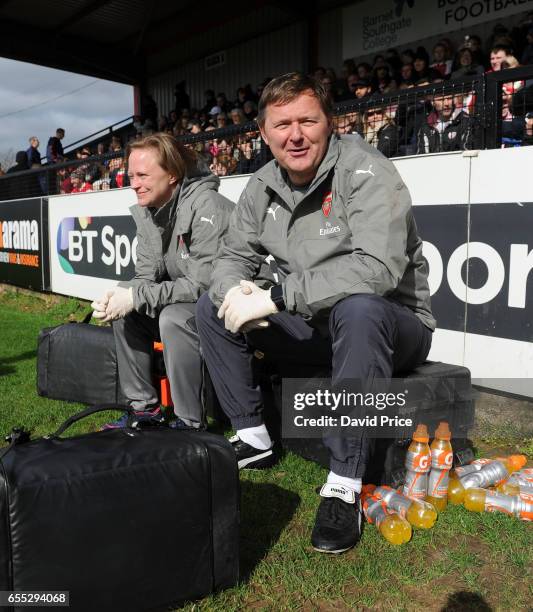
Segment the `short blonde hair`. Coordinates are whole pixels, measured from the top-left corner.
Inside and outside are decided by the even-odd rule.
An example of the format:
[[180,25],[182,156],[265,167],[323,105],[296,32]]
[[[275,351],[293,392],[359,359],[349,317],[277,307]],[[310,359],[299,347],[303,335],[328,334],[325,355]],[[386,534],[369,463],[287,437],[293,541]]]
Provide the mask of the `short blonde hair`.
[[158,160],[158,164],[167,172],[171,175],[175,176],[178,182],[182,181],[185,176],[189,175],[196,166],[197,162],[197,158],[195,152],[186,148],[172,135],[165,133],[156,133],[130,143],[127,149],[127,158],[133,150],[148,149],[153,149],[156,153]]

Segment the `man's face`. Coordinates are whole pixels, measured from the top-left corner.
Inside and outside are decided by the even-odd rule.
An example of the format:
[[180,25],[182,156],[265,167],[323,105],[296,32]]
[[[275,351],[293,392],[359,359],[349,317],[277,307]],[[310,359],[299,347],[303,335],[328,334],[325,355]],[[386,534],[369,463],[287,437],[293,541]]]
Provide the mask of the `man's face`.
[[36,149],[38,148],[40,143],[38,139],[37,138],[33,138],[31,142],[31,146]]
[[139,206],[144,207],[152,207],[159,208],[169,201],[176,186],[176,177],[171,175],[167,172],[159,165],[156,152],[153,149],[148,148],[144,149],[134,149],[129,156],[128,165],[128,175],[130,180],[130,184],[136,193]]
[[501,70],[501,66],[502,62],[506,60],[507,54],[502,50],[498,50],[500,51],[490,53],[490,59],[491,67],[493,71],[497,71]]
[[364,97],[369,94],[371,90],[370,86],[361,86],[361,85],[355,88],[355,97],[359,99]]
[[443,62],[445,59],[445,51],[444,47],[440,46],[436,46],[434,49],[433,53],[433,57],[435,62]]
[[57,131],[56,134],[57,138],[61,140],[64,138],[65,134],[65,132],[63,131]]
[[454,107],[453,102],[453,96],[440,96],[434,98],[433,103],[435,109],[443,119],[448,119],[452,115]]
[[290,180],[294,185],[301,186],[308,184],[314,177],[319,166],[326,152],[328,141],[332,128],[330,121],[322,109],[316,97],[310,93],[304,93],[292,101],[286,104],[272,104],[267,106],[264,125],[260,129],[264,141],[269,145],[273,155],[281,166],[287,170]]

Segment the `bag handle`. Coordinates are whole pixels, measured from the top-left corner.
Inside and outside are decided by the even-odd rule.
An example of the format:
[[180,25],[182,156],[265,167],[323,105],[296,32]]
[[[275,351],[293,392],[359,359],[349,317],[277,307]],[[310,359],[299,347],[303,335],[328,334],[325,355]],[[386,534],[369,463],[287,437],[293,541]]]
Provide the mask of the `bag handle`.
[[56,431],[43,437],[46,439],[55,438],[59,437],[70,427],[75,423],[93,414],[110,410],[119,410],[128,414],[128,427],[132,426],[135,420],[135,414],[133,408],[120,404],[97,404],[89,407],[73,415],[64,421]]

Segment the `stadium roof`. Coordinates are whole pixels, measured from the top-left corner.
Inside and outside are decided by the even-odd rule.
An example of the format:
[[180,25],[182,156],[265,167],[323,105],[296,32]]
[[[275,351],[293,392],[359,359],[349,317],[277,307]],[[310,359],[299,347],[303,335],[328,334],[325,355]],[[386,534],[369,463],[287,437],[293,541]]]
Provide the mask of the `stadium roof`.
[[341,0],[298,0],[290,2],[274,1],[229,0],[225,2],[208,0],[151,0],[0,0],[0,56],[127,83],[138,83],[149,77],[302,19],[312,20],[321,12],[349,3]]

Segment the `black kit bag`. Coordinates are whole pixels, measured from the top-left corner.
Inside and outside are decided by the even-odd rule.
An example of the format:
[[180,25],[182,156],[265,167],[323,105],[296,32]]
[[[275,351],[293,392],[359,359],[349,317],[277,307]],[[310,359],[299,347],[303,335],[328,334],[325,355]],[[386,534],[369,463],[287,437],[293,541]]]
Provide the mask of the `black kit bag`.
[[38,394],[49,398],[76,402],[93,405],[107,402],[121,404],[125,403],[120,387],[113,328],[88,324],[93,312],[89,312],[81,323],[72,322],[41,330],[38,339],[37,370],[37,386]]
[[[405,407],[399,410],[399,416],[412,418],[414,424],[425,423],[431,436],[440,421],[449,421],[453,436],[451,441],[454,452],[454,465],[463,465],[473,459],[472,444],[467,435],[474,425],[475,413],[475,404],[470,372],[467,368],[440,362],[426,362],[410,372],[394,376],[402,379],[406,390],[411,391],[411,397],[417,397],[416,402],[408,401]],[[370,439],[370,455],[364,481],[377,484],[385,484],[396,487],[403,483],[405,476],[405,455],[411,440],[412,428],[398,431],[396,438]],[[264,376],[262,388],[266,411],[265,420],[270,420],[270,427],[281,439],[280,418],[282,407],[282,377],[277,373],[270,376],[269,384],[264,385]],[[329,452],[320,438],[282,438],[281,443],[284,448],[329,468]],[[311,371],[308,367],[290,364],[286,367],[277,365],[285,377],[302,378],[330,378],[331,370]]]
[[129,427],[64,438],[60,435],[76,421],[110,407],[95,406],[72,416],[54,434],[30,441],[28,435],[13,432],[9,449],[0,452],[0,591],[69,591],[71,611],[136,611],[165,609],[186,600],[193,600],[237,584],[239,563],[239,484],[236,456],[229,442],[222,437],[204,432],[135,425],[133,410],[123,409],[129,416]]

